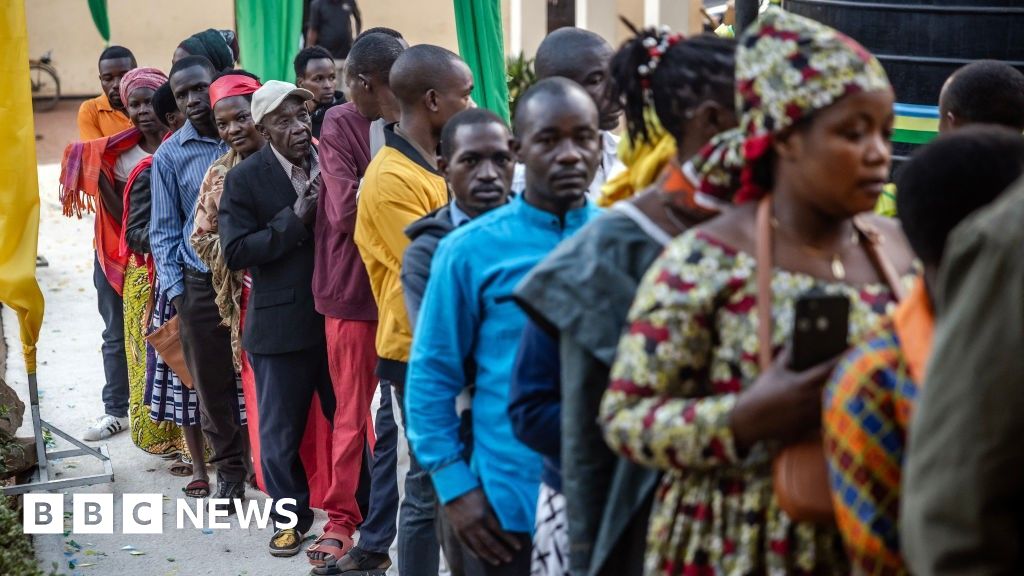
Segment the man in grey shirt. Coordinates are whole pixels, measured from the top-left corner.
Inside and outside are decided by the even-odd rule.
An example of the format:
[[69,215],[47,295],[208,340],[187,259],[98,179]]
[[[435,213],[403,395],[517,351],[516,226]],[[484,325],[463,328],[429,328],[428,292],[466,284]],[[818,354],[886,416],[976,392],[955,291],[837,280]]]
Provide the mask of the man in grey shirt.
[[1019,573],[1024,558],[1024,454],[1020,444],[1024,432],[1024,356],[1020,351],[1024,338],[1024,202],[1024,179],[1013,185],[999,201],[961,224],[949,239],[939,280],[933,288],[937,326],[933,354],[911,428],[901,515],[901,539],[910,572],[922,575],[995,575]]

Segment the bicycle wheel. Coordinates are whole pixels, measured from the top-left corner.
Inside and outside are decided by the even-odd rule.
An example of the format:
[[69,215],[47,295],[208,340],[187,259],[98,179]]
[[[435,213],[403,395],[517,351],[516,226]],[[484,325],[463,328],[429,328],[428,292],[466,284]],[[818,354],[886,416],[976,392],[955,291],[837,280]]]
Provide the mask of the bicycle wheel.
[[33,108],[35,112],[42,112],[52,110],[58,103],[60,96],[60,83],[56,70],[51,66],[39,63],[34,63],[29,65],[33,102]]

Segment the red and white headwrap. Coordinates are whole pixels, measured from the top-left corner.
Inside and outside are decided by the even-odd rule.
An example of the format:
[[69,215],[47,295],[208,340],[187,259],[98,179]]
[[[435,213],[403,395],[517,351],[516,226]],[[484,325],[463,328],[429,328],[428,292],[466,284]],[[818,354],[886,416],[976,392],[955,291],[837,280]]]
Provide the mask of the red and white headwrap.
[[250,77],[239,74],[229,74],[219,78],[212,83],[209,88],[210,101],[211,109],[219,101],[225,98],[235,96],[251,94],[255,93],[261,86],[259,81]]
[[122,77],[119,88],[120,95],[123,105],[127,107],[130,94],[135,90],[139,88],[149,88],[155,90],[168,81],[166,75],[158,69],[150,67],[134,68],[128,72]]

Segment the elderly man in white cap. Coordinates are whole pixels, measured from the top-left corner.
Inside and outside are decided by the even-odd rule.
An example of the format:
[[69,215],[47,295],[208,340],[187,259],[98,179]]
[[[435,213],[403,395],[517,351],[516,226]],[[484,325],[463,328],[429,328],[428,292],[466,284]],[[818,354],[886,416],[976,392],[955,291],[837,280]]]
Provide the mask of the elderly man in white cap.
[[262,467],[267,491],[274,500],[292,498],[297,504],[283,506],[298,516],[297,524],[288,528],[290,518],[274,511],[275,533],[268,547],[272,556],[291,556],[299,552],[304,535],[313,523],[308,482],[298,453],[314,392],[319,395],[320,407],[329,423],[334,420],[335,400],[328,367],[323,316],[316,312],[311,288],[314,263],[313,227],[321,179],[318,155],[312,144],[311,120],[305,104],[314,95],[287,82],[269,81],[253,94],[251,116],[268,142],[259,152],[252,154],[227,174],[219,211],[220,232],[225,261],[231,270],[249,270],[253,284],[241,345],[249,354],[256,378]]

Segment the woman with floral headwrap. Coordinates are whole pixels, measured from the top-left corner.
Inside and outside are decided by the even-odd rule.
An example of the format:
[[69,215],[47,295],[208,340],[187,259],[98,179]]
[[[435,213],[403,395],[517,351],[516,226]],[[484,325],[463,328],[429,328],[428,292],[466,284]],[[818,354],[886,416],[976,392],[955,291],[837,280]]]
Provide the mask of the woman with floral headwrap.
[[[771,8],[740,38],[736,61],[736,87],[741,121],[738,129],[716,136],[697,163],[704,191],[738,204],[724,214],[674,240],[645,276],[632,307],[601,409],[601,420],[609,446],[630,460],[665,471],[650,516],[646,574],[848,574],[849,567],[836,526],[794,522],[780,507],[773,488],[771,462],[780,447],[820,428],[821,390],[835,360],[798,372],[790,371],[788,346],[796,299],[811,288],[850,298],[849,339],[855,345],[895,306],[895,294],[868,252],[882,236],[881,253],[910,282],[911,255],[897,224],[869,214],[889,176],[894,94],[880,63],[854,41],[814,21]],[[758,302],[755,222],[760,217],[771,240],[770,302]],[[759,346],[759,309],[770,320],[771,348]]]
[[153,153],[162,141],[167,129],[153,113],[152,98],[156,89],[168,79],[156,68],[136,68],[125,75],[120,82],[120,95],[127,108],[133,127],[113,136],[69,145],[65,151],[61,177],[61,197],[65,215],[81,215],[83,211],[95,211],[96,255],[105,280],[121,297],[123,318],[116,331],[123,331],[127,368],[127,422],[108,412],[86,435],[86,439],[99,440],[129,424],[135,444],[147,452],[163,455],[177,455],[180,435],[174,427],[162,427],[139,415],[144,415],[145,359],[142,318],[148,297],[148,284],[145,265],[120,248],[123,225],[124,195],[136,165]]

